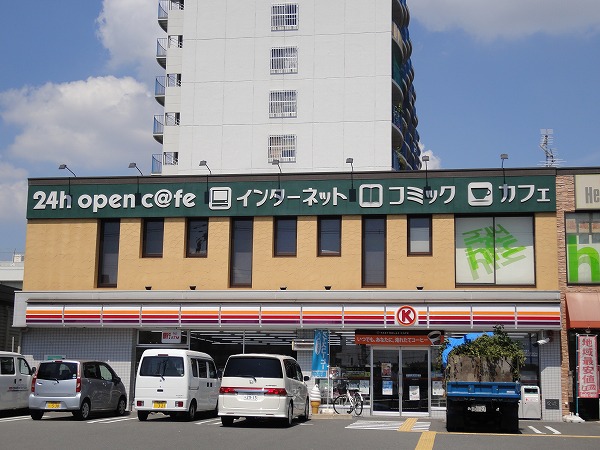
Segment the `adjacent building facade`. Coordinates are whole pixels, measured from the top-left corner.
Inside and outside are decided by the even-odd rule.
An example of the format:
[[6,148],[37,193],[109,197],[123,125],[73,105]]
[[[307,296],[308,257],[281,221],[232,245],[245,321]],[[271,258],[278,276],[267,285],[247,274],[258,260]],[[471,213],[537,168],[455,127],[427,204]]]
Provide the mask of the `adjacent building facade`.
[[[343,382],[363,391],[369,415],[442,417],[445,413],[443,376],[437,359],[444,339],[501,325],[526,349],[522,383],[541,387],[541,418],[559,421],[564,411],[561,399],[561,296],[558,279],[556,191],[554,169],[419,172],[368,172],[198,176],[47,179],[30,179],[24,290],[16,297],[15,326],[23,327],[23,352],[36,362],[52,356],[108,359],[132,392],[136,364],[144,348],[172,346],[207,351],[222,368],[229,354],[253,351],[295,355],[305,373],[321,386],[326,404]],[[314,341],[329,352],[324,373],[312,363]],[[542,345],[537,345],[549,332],[557,337]]]
[[285,2],[266,0],[249,1],[213,0],[162,0],[158,2],[158,23],[166,35],[157,40],[157,61],[164,70],[156,80],[155,98],[164,108],[164,113],[154,117],[154,138],[163,145],[162,152],[153,156],[152,173],[166,175],[215,173],[318,172],[347,171],[351,163],[355,170],[385,171],[403,169],[419,169],[421,165],[413,83],[414,73],[410,59],[412,48],[408,32],[409,14],[405,0],[300,0]]

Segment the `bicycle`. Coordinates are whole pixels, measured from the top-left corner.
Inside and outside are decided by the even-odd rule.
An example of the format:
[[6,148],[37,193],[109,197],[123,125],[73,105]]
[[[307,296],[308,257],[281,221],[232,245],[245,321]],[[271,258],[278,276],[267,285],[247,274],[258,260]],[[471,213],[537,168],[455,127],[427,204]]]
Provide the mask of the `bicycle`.
[[334,399],[333,406],[335,413],[340,414],[342,413],[351,414],[358,416],[362,413],[363,409],[363,403],[364,403],[362,395],[358,390],[347,389],[345,393],[339,395]]

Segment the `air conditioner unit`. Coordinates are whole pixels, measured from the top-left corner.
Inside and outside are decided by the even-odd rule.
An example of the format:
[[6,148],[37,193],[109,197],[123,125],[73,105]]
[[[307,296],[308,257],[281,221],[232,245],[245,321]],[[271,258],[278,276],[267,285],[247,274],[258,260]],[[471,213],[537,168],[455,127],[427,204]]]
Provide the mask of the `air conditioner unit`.
[[314,347],[314,341],[310,339],[299,339],[295,340],[292,340],[292,350],[297,351],[312,351]]

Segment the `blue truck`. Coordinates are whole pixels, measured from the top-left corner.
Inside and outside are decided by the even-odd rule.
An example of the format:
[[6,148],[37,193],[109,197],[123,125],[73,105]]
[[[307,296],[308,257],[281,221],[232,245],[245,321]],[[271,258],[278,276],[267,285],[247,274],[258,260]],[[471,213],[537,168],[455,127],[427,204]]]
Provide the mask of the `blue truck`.
[[[495,424],[504,432],[515,433],[519,431],[518,407],[521,395],[521,386],[519,381],[515,381],[515,363],[505,358],[490,358],[451,354],[452,349],[461,344],[457,342],[447,344],[442,357],[446,380],[446,395],[447,405],[446,418],[448,431],[458,431],[474,424],[486,423]],[[472,334],[464,337],[463,343],[481,336]]]

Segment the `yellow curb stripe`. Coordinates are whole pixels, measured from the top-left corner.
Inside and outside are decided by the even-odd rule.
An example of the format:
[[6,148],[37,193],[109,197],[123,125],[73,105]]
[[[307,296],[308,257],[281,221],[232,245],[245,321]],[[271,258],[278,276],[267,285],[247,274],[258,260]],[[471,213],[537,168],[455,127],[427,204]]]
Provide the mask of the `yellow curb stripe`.
[[411,431],[412,427],[416,424],[417,420],[416,418],[408,418],[398,429],[399,432],[406,432]]
[[432,450],[433,448],[436,435],[436,432],[430,431],[426,431],[422,433],[420,438],[414,450]]

